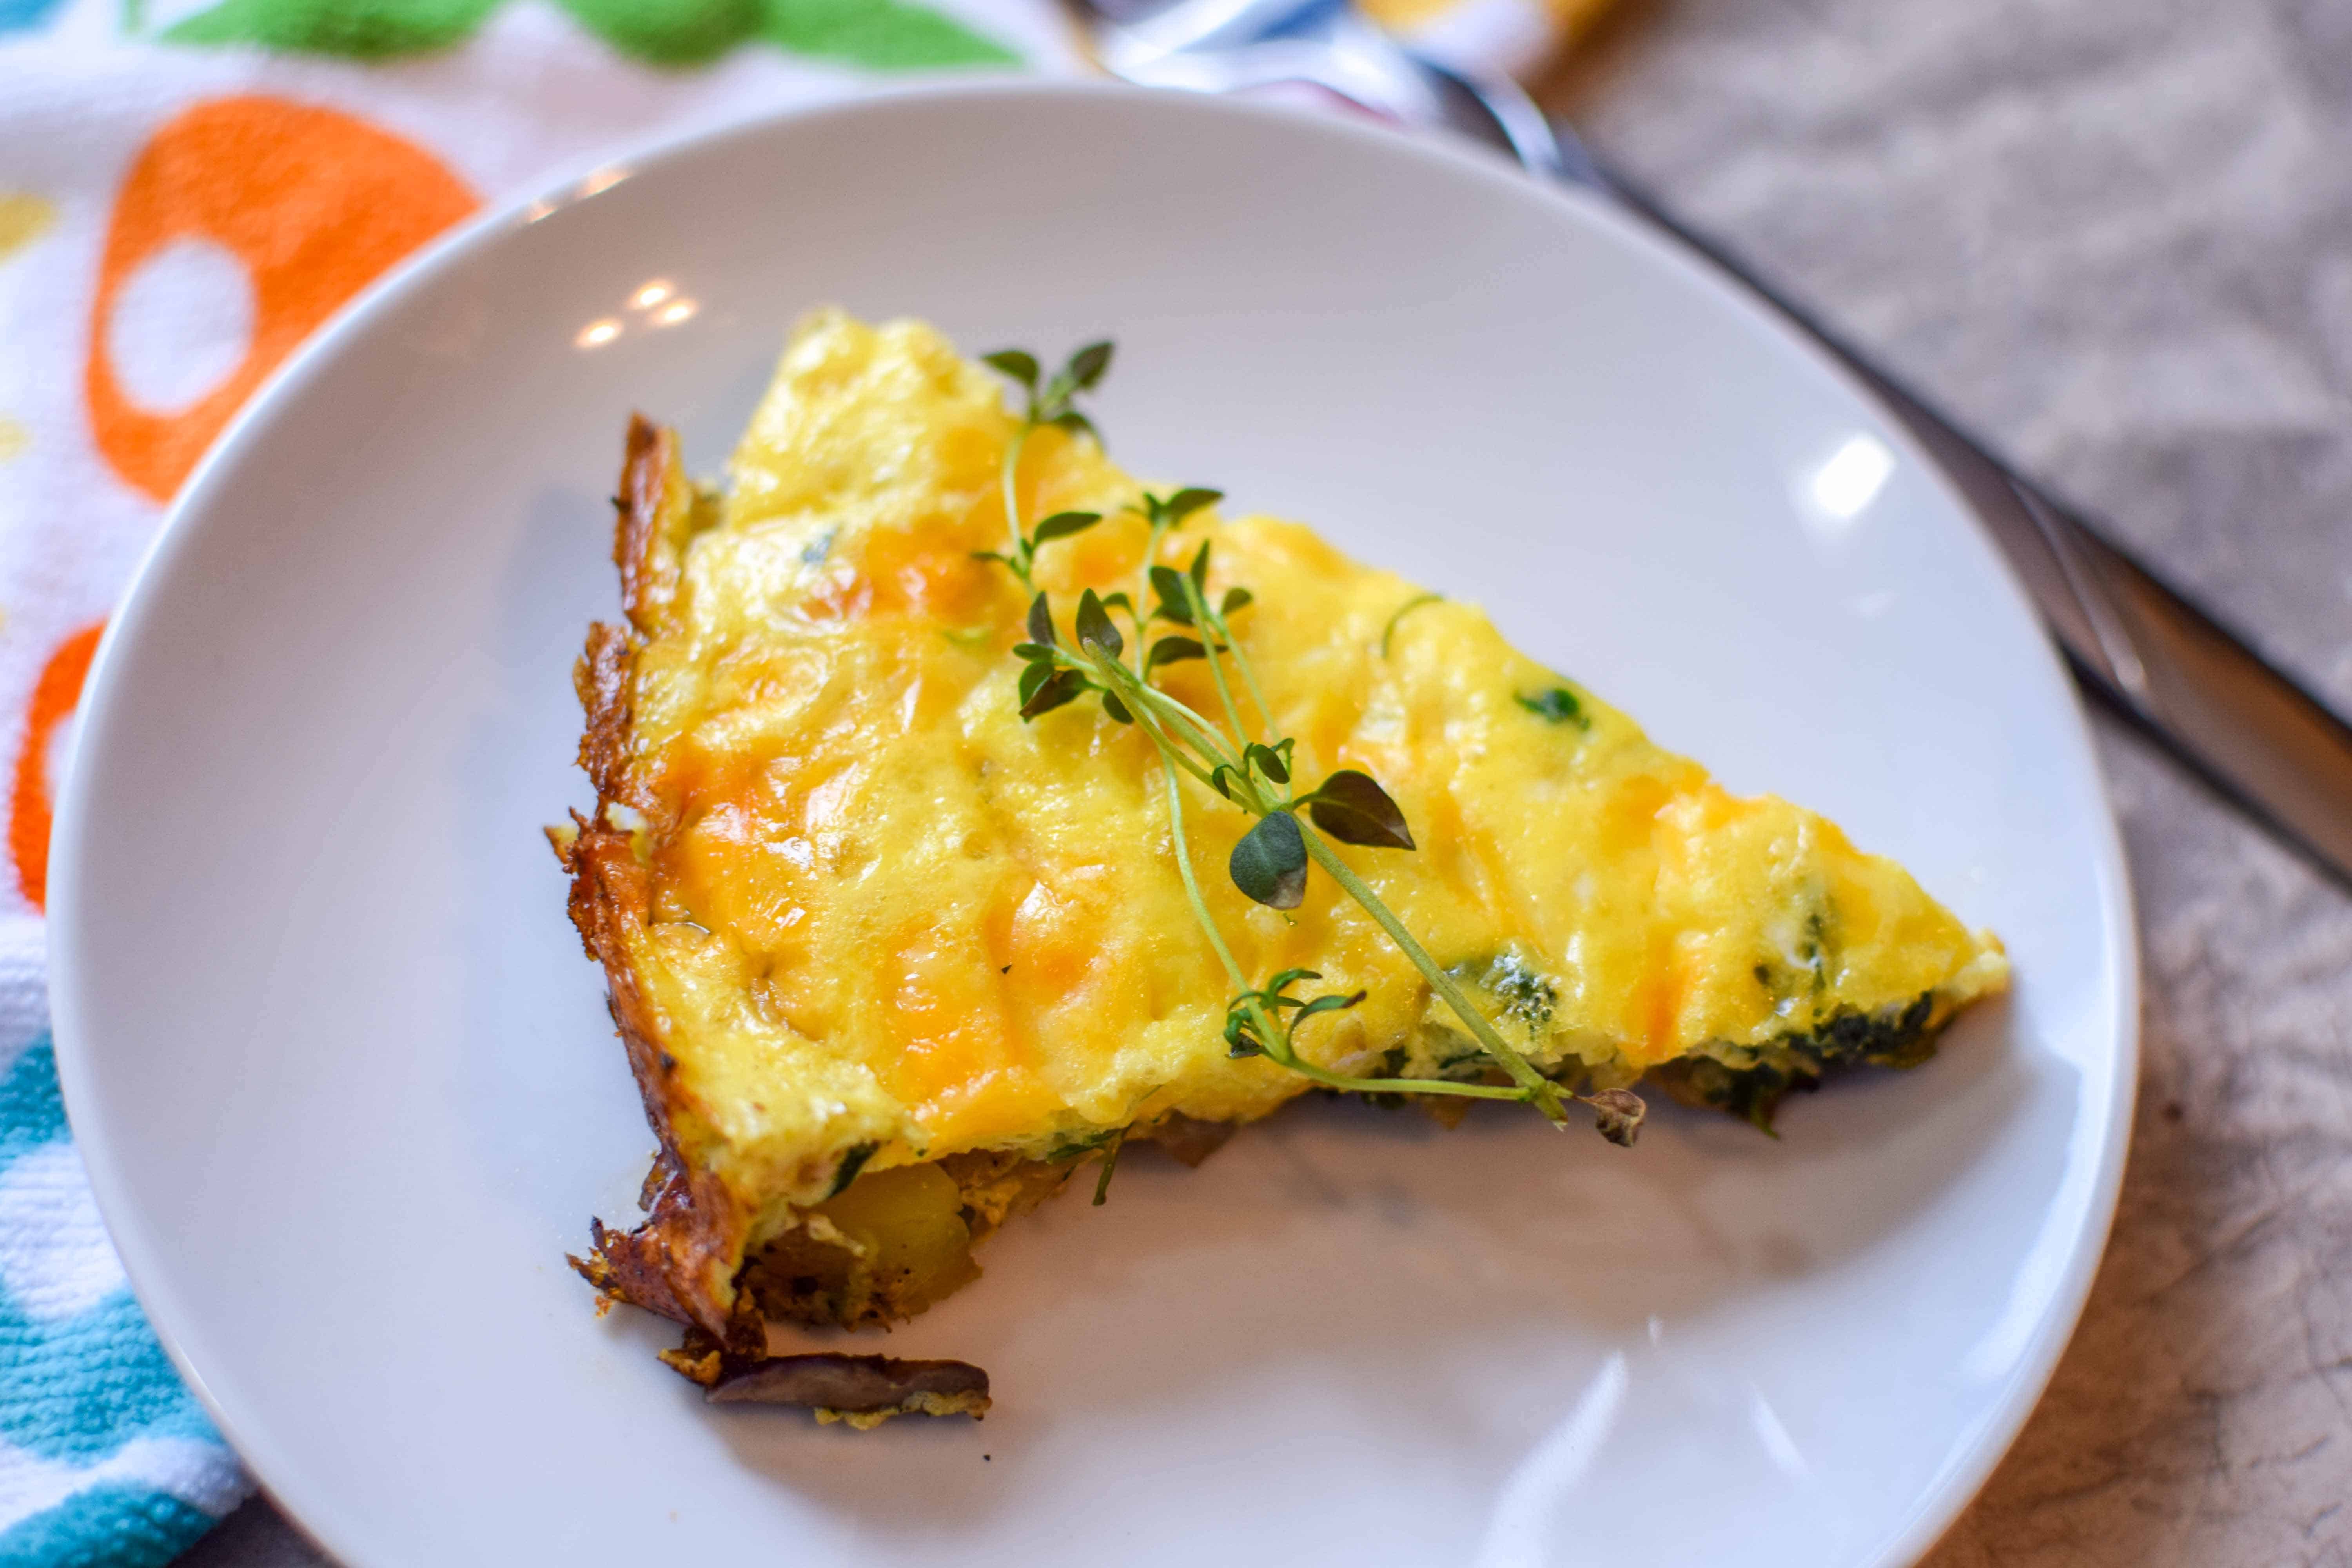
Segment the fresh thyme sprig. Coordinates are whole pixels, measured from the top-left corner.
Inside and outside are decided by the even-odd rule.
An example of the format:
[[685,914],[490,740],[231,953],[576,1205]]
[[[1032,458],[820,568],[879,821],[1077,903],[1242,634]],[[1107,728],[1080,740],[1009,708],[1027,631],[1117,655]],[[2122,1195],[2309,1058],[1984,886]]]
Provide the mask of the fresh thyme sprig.
[[[1004,498],[1013,549],[982,555],[1005,564],[1032,594],[1024,640],[1013,649],[1024,665],[1017,690],[1024,721],[1094,692],[1109,719],[1141,729],[1160,755],[1176,861],[1194,916],[1234,988],[1223,1033],[1232,1057],[1263,1057],[1328,1088],[1353,1092],[1446,1095],[1526,1102],[1563,1126],[1568,1098],[1584,1102],[1611,1142],[1633,1143],[1645,1111],[1640,1098],[1622,1089],[1569,1095],[1508,1043],[1389,908],[1325,841],[1411,852],[1417,847],[1402,812],[1377,780],[1358,770],[1341,769],[1305,794],[1295,787],[1295,737],[1275,736],[1272,710],[1230,620],[1255,602],[1247,588],[1231,586],[1213,606],[1206,592],[1211,550],[1204,542],[1182,571],[1158,561],[1164,537],[1222,494],[1193,487],[1162,497],[1148,491],[1135,510],[1150,527],[1136,595],[1082,593],[1073,621],[1074,648],[1059,639],[1049,598],[1032,580],[1036,547],[1094,525],[1096,514],[1059,513],[1024,533],[1013,480],[1022,444],[1045,423],[1099,436],[1069,401],[1098,382],[1110,359],[1108,342],[1082,348],[1040,391],[1035,357],[1016,349],[986,356],[986,362],[1021,384],[1029,400],[1004,463]],[[1309,1019],[1355,1007],[1366,994],[1292,996],[1291,987],[1321,976],[1296,968],[1252,987],[1201,892],[1189,852],[1181,777],[1187,774],[1256,819],[1229,857],[1228,876],[1248,899],[1282,911],[1302,905],[1311,866],[1319,866],[1390,937],[1510,1083],[1350,1076],[1321,1067],[1299,1054],[1297,1034]],[[1223,724],[1200,714],[1152,681],[1160,668],[1195,658],[1207,662]],[[1225,670],[1229,660],[1258,716],[1263,739],[1253,739]],[[1123,609],[1136,631],[1133,664],[1112,609]],[[1162,620],[1181,630],[1149,639],[1150,628]]]
[[1025,399],[1023,419],[1008,445],[1002,467],[1001,489],[1011,539],[1007,552],[975,552],[975,558],[1004,563],[1026,587],[1034,588],[1033,574],[1036,549],[1045,542],[1080,533],[1101,521],[1099,513],[1073,510],[1058,512],[1039,521],[1033,531],[1024,531],[1017,495],[1017,471],[1027,441],[1036,429],[1049,426],[1101,438],[1089,418],[1072,405],[1077,395],[1093,388],[1108,368],[1114,347],[1108,341],[1098,341],[1078,349],[1040,386],[1041,367],[1034,357],[1023,350],[1008,349],[984,355],[982,361],[1022,385]]

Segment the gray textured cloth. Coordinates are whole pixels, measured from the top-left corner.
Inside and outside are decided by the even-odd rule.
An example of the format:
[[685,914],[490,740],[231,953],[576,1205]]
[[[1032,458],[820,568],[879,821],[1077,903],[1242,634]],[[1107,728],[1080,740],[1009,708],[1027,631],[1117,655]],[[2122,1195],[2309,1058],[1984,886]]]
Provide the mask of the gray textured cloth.
[[[2114,530],[2340,706],[2352,707],[2352,0],[1689,0],[1620,18],[1555,93],[1606,151],[1690,220],[1725,240]],[[2134,1152],[2114,1242],[2076,1341],[2017,1448],[1930,1563],[1935,1566],[2352,1563],[2352,904],[2116,726],[2102,722],[2104,752],[2137,877],[2147,965],[2147,1053]],[[257,1500],[184,1560],[192,1568],[307,1568],[321,1561]]]

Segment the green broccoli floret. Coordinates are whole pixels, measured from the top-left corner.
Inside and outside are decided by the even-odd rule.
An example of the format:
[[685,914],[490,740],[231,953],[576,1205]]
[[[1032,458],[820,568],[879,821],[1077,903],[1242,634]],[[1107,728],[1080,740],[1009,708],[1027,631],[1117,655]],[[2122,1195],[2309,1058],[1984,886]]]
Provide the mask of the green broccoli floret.
[[1811,1034],[1787,1036],[1765,1049],[1767,1059],[1747,1068],[1736,1068],[1707,1058],[1669,1063],[1655,1074],[1662,1085],[1684,1101],[1719,1109],[1771,1134],[1774,1114],[1787,1093],[1817,1089],[1824,1072],[1859,1063],[1903,1069],[1921,1065],[1936,1053],[1936,1031],[1928,1026],[1935,1010],[1933,994],[1924,994],[1906,1006],[1872,1013],[1841,1012]]

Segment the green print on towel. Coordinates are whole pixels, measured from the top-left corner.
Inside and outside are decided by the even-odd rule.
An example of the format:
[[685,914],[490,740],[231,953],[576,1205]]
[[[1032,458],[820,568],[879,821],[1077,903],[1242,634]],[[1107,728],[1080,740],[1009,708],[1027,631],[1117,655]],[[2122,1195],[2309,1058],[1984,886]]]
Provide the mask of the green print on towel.
[[[792,52],[880,70],[1018,63],[1013,51],[940,12],[907,0],[557,0],[565,11],[616,50],[645,64],[685,68],[714,60],[751,39],[763,39]],[[203,45],[248,44],[276,52],[325,55],[361,60],[391,59],[450,47],[470,37],[500,0],[223,0],[163,32],[169,41]]]

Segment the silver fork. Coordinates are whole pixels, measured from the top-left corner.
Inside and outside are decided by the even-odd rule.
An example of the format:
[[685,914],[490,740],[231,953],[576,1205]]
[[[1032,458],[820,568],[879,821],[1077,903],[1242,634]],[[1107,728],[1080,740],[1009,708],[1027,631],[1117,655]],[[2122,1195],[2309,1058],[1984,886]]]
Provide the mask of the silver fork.
[[1594,160],[1568,126],[1550,121],[1508,78],[1450,67],[1410,49],[1356,13],[1349,0],[1074,0],[1107,71],[1139,85],[1220,93],[1305,83],[1404,125],[1454,132],[1502,152],[1535,175],[1575,184],[1667,232],[1783,313],[1832,353],[1910,429],[1969,499],[2039,607],[2045,626],[2084,685],[2255,818],[2347,885],[2352,885],[2352,731],[2334,712],[2057,500],[1882,372],[1830,330]]

